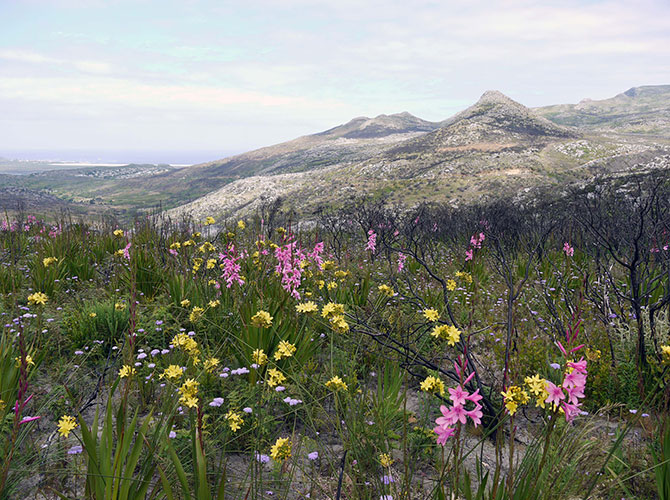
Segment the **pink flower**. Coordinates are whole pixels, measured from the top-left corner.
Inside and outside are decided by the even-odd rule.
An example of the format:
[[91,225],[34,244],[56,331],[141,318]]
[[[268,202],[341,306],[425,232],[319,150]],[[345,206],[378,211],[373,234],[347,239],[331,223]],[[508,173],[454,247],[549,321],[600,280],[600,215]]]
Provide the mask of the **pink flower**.
[[452,425],[458,422],[465,424],[467,420],[467,412],[464,407],[465,406],[459,405],[454,405],[447,413],[444,418],[449,421],[449,425]]
[[574,248],[567,242],[564,243],[563,251],[565,252],[566,256],[571,257],[574,255]]
[[558,387],[551,382],[547,381],[546,384],[546,388],[549,395],[546,399],[544,403],[552,403],[557,405],[561,403],[561,401],[565,399],[565,395],[562,389]]
[[375,253],[376,245],[376,238],[377,236],[372,228],[368,232],[368,237],[367,246],[366,244],[365,250],[370,250],[373,254]]
[[474,409],[470,411],[466,411],[466,415],[471,418],[476,428],[480,423],[481,425],[481,418],[483,414],[481,410],[482,406],[478,404],[477,404]]
[[465,261],[469,261],[473,259],[473,255],[474,251],[473,249],[469,249],[465,251],[466,255]]
[[459,384],[455,389],[453,388],[448,389],[450,396],[450,398],[455,406],[460,406],[464,405],[469,395],[469,393],[463,389]]
[[437,435],[437,444],[444,446],[448,438],[454,435],[455,431],[454,427],[445,427],[438,425],[433,429]]
[[563,403],[561,405],[564,411],[566,420],[567,422],[571,422],[575,416],[579,414],[579,405],[575,404]]
[[401,253],[399,253],[398,256],[398,272],[401,272],[404,268],[404,264],[407,257],[405,254]]
[[582,359],[581,358],[579,362],[568,362],[568,367],[572,368],[575,371],[586,374],[588,372],[586,371],[587,365],[587,360]]
[[123,256],[128,260],[130,260],[130,257],[129,250],[131,246],[131,245],[130,241],[126,246],[123,251]]
[[579,402],[579,398],[585,398],[584,390],[584,386],[574,386],[566,389],[569,403],[576,404]]
[[564,378],[563,385],[562,383],[563,388],[580,387],[584,388],[586,381],[586,374],[573,370],[572,372],[567,374]]
[[477,405],[479,401],[484,398],[479,394],[479,389],[476,390],[476,391],[466,397],[467,400],[471,401]]

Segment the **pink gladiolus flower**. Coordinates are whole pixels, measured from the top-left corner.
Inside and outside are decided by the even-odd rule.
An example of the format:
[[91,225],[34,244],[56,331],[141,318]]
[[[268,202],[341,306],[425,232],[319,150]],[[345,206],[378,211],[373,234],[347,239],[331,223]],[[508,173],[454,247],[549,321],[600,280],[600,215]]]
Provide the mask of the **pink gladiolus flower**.
[[578,403],[580,398],[585,398],[584,390],[584,386],[574,386],[566,389],[568,395],[568,399],[569,403],[576,404]]
[[471,394],[467,396],[466,395],[466,399],[478,405],[478,402],[483,398],[479,393],[479,389],[478,389]]
[[565,388],[578,387],[584,387],[586,382],[586,374],[574,370],[565,376],[562,386]]
[[365,250],[369,250],[373,253],[375,253],[376,245],[376,239],[377,235],[371,228],[368,232],[368,240],[366,245]]
[[445,446],[448,438],[454,435],[455,431],[454,427],[445,427],[438,425],[433,429],[437,435],[437,444],[440,445]]
[[567,242],[564,243],[563,251],[565,252],[566,256],[571,257],[574,255],[574,248]]
[[466,411],[466,415],[472,419],[473,423],[476,428],[480,423],[481,425],[481,417],[483,416],[483,412],[481,410],[482,406],[478,404],[477,404],[474,409],[470,411]]
[[586,371],[587,365],[587,360],[582,359],[581,358],[579,362],[570,362],[568,363],[568,367],[572,368],[573,370],[577,372],[586,374],[588,372]]
[[565,399],[565,395],[562,389],[558,387],[551,382],[547,381],[546,384],[546,388],[549,395],[546,399],[544,403],[550,403],[558,405],[561,401]]
[[575,404],[563,403],[561,405],[564,411],[566,420],[567,422],[571,422],[579,413],[579,405]]
[[460,406],[464,405],[469,395],[469,393],[463,389],[459,384],[455,389],[451,388],[448,389],[450,396],[450,398],[455,406],[459,405]]
[[458,422],[465,424],[467,420],[467,412],[462,405],[454,405],[447,413],[444,418],[449,421],[449,425],[452,425]]

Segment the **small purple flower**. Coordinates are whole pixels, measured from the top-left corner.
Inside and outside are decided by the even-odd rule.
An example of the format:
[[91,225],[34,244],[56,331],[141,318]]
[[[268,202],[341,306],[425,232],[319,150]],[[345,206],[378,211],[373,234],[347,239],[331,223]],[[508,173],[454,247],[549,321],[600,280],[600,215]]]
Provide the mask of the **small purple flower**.
[[224,399],[220,397],[215,397],[209,404],[209,406],[215,407],[219,407],[223,404],[224,400]]
[[174,439],[177,435],[175,431],[170,431],[168,436],[170,437],[168,438]]
[[69,455],[72,455],[81,454],[83,450],[83,447],[80,445],[76,445],[72,447],[67,451],[68,456]]
[[257,451],[255,453],[255,458],[258,462],[263,463],[269,463],[270,459],[269,455],[261,454]]
[[312,461],[318,459],[318,451],[315,451],[308,454],[308,459]]
[[249,414],[253,413],[253,409],[249,407],[246,407],[241,410],[245,413]]

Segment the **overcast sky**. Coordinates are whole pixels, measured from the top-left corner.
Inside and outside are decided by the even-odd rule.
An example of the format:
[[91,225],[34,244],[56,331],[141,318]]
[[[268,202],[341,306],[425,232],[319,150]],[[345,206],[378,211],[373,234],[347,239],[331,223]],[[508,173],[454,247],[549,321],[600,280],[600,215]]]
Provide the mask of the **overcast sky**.
[[396,1],[340,0],[192,1],[0,0],[0,151],[43,150],[168,151],[222,153],[247,150],[327,129],[357,116],[408,111],[424,119],[440,121],[474,103],[485,90],[496,89],[528,106],[578,102],[584,98],[605,99],[636,85],[670,84],[670,2],[666,0],[545,1],[541,2],[481,0]]

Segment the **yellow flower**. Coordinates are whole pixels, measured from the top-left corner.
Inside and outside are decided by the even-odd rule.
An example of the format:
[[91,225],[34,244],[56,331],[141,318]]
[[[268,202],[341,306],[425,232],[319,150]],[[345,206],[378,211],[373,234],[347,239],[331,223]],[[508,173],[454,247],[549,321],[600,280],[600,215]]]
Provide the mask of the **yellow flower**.
[[136,371],[134,367],[127,365],[123,365],[119,371],[119,374],[120,378],[130,377],[136,373]]
[[438,339],[447,340],[448,345],[453,346],[458,342],[459,342],[461,333],[457,328],[452,325],[436,325],[430,335]]
[[261,310],[254,315],[251,319],[251,324],[257,327],[268,328],[272,325],[273,318],[269,313],[265,311]]
[[420,387],[422,391],[430,393],[443,395],[445,392],[445,388],[443,382],[439,378],[432,376],[428,376],[425,380],[421,382]]
[[125,303],[121,303],[117,302],[116,304],[115,302],[115,310],[120,311],[121,311],[125,310],[126,306]]
[[291,457],[292,445],[288,438],[278,438],[275,443],[271,448],[270,456],[276,461],[282,461],[287,459]]
[[240,230],[244,230],[246,226],[243,220],[239,220],[237,224],[238,229]]
[[210,216],[208,216],[205,220],[204,225],[208,225],[215,224],[215,222],[216,222],[214,218]]
[[[198,238],[202,235],[201,234],[200,232],[194,232],[192,236],[194,237],[192,238]],[[195,243],[194,241],[193,243]]]
[[333,376],[329,381],[324,384],[329,389],[336,392],[342,390],[346,391],[348,388],[347,384],[338,376]]
[[446,284],[446,286],[447,290],[452,291],[454,291],[456,288],[457,284],[455,280],[451,279],[449,279]]
[[276,229],[276,232],[280,235],[282,235],[286,233],[286,229],[284,227],[280,227]]
[[455,273],[455,276],[469,284],[473,281],[472,277],[469,273],[465,272],[460,272],[460,271]]
[[211,300],[208,304],[209,307],[211,308],[215,308],[219,306],[220,305],[220,301],[218,299],[216,300]]
[[379,457],[380,463],[382,466],[387,468],[391,466],[392,465],[394,461],[391,457],[390,454],[385,453],[381,453]]
[[252,355],[252,359],[257,366],[261,366],[263,365],[267,362],[268,358],[263,349],[257,349],[253,351]]
[[378,290],[380,294],[389,298],[393,297],[394,295],[394,290],[390,287],[387,285],[383,284],[378,286]]
[[240,429],[243,423],[243,419],[241,415],[237,412],[233,411],[229,411],[225,416],[229,426],[233,432],[235,432]]
[[58,433],[62,436],[66,438],[68,437],[70,432],[74,430],[78,425],[74,417],[67,415],[63,415],[60,419],[58,423]]
[[296,351],[296,346],[286,341],[282,340],[277,346],[277,350],[274,355],[275,362],[283,358],[287,358],[292,356]]
[[270,368],[267,373],[269,378],[267,382],[270,387],[274,387],[284,382],[286,378],[280,371],[274,368]]
[[215,267],[216,263],[216,259],[208,259],[206,263],[206,269],[212,269]]
[[338,286],[337,282],[333,281],[332,281],[327,284],[327,290],[332,290],[337,288]]
[[[200,352],[196,341],[188,335],[184,333],[178,333],[172,340],[172,344],[176,347],[180,348],[186,352],[193,357],[197,356]],[[197,364],[195,360],[193,364]]]
[[209,279],[211,280],[208,280],[208,285],[213,286],[217,284],[217,281],[213,279]]
[[89,317],[92,318],[93,318],[97,317],[97,313],[93,312],[91,312],[90,314],[89,312]]
[[43,263],[44,267],[49,267],[50,265],[55,263],[58,262],[58,259],[54,257],[48,257],[43,259]]
[[327,260],[323,262],[322,263],[320,267],[324,271],[330,270],[335,268],[335,262],[331,260]]
[[323,306],[321,314],[323,318],[328,318],[332,316],[340,316],[344,314],[344,305],[330,302]]
[[296,308],[297,312],[302,313],[309,313],[314,312],[318,310],[318,306],[312,301],[307,301],[307,302],[296,305]]
[[511,415],[515,414],[520,404],[525,404],[529,401],[529,397],[527,393],[518,386],[510,386],[506,392],[501,392],[504,398],[506,408]]
[[180,302],[181,306],[185,308],[190,306],[191,303],[189,299],[185,299]]
[[341,333],[346,333],[350,328],[343,315],[337,315],[330,318],[330,322],[332,327],[336,332]]
[[349,271],[347,271],[337,270],[334,274],[336,278],[343,280],[349,276]]
[[124,234],[123,230],[120,229],[116,229],[113,233],[114,236],[119,237],[123,237],[124,235]]
[[194,323],[198,321],[201,317],[204,311],[204,309],[196,306],[192,310],[189,316],[190,323]]
[[[35,365],[35,364],[31,355],[26,355],[25,359],[26,363],[26,367],[27,366]],[[19,356],[15,358],[16,364],[18,366],[20,366],[21,361]]]
[[45,305],[48,300],[48,296],[45,294],[41,292],[37,292],[32,294],[27,297],[29,304],[34,305]]
[[317,280],[316,282],[317,286],[320,290],[324,288],[325,285],[325,281],[323,280]]
[[180,366],[172,364],[167,367],[159,377],[161,379],[166,377],[169,379],[179,379],[184,374]]
[[180,249],[181,247],[181,243],[179,242],[174,242],[170,245],[170,249]]
[[661,350],[663,358],[663,362],[666,363],[670,363],[670,345],[663,345],[665,346],[661,346]]
[[184,405],[190,408],[196,407],[198,403],[197,397],[198,387],[199,383],[193,379],[187,379],[178,390],[181,396],[180,397],[179,402]]
[[438,311],[432,308],[428,308],[423,310],[423,314],[425,318],[429,321],[434,322],[438,320],[440,316]]
[[195,241],[194,241],[191,239],[188,240],[183,242],[182,245],[182,246],[186,247],[195,245]]
[[218,358],[212,357],[205,359],[204,365],[204,369],[208,372],[211,373],[218,367],[220,362]]

